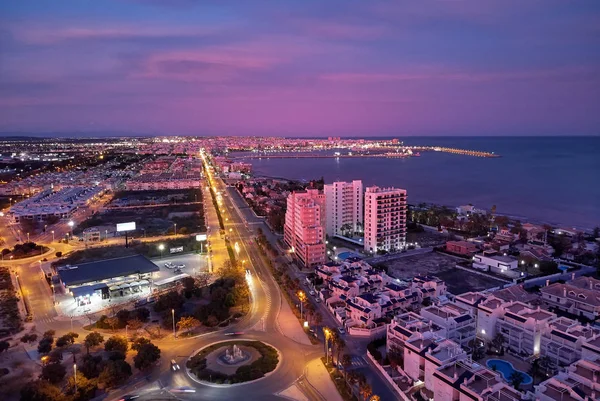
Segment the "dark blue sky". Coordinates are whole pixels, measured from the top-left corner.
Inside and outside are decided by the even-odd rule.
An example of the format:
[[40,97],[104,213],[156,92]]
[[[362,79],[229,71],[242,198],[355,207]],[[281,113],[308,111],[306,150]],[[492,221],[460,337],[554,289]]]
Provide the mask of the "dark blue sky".
[[0,131],[122,131],[164,134],[384,135],[598,135],[600,129],[600,1],[528,0],[463,1],[251,0],[66,0],[48,2],[23,0],[0,2]]

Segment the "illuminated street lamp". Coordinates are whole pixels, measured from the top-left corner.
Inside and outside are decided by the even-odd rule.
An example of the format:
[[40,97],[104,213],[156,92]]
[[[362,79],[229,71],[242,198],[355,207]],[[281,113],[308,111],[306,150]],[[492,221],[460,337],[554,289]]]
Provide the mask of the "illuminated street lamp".
[[303,291],[299,291],[298,294],[298,298],[300,302],[301,315],[300,318],[302,321],[303,317],[303,304],[306,300],[306,295]]
[[73,230],[74,224],[75,224],[73,220],[71,220],[68,222],[68,226],[70,227],[71,232],[71,236],[73,236]]
[[332,333],[330,329],[324,326],[323,331],[325,337],[325,341],[326,359],[326,365],[328,362],[329,353],[328,350],[328,341]]
[[31,233],[27,232],[27,241],[29,244],[30,240],[30,234]]
[[176,336],[175,321],[174,310],[175,309],[172,309],[172,313],[173,329],[173,334],[175,338]]
[[163,256],[163,252],[165,248],[164,244],[159,244],[158,247],[159,251],[160,249],[161,255],[161,259]]
[[73,365],[74,369],[74,382],[75,392],[77,392],[77,374],[76,376],[77,369],[77,365],[75,364]]
[[237,255],[239,256],[240,251],[240,247],[238,242],[235,242],[234,247],[235,250]]
[[174,235],[177,235],[177,225],[178,224],[174,223]]
[[55,234],[54,236],[55,232],[54,230],[51,231],[52,235],[52,242],[56,241],[55,240]]
[[56,304],[55,295],[55,291],[54,284],[51,284],[52,291],[53,295],[53,303]]

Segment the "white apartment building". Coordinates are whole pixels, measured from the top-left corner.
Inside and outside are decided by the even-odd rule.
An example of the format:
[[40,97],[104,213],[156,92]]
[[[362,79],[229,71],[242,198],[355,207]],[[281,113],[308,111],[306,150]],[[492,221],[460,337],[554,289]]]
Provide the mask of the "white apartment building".
[[485,298],[478,303],[476,312],[477,330],[477,337],[487,342],[491,342],[495,338],[498,319],[504,316],[505,310],[503,306],[507,303],[503,300],[492,295]]
[[514,271],[518,269],[518,260],[511,256],[498,255],[495,251],[491,252],[485,252],[481,254],[477,254],[473,256],[473,267],[478,269],[508,276],[512,275]]
[[596,401],[600,399],[600,363],[596,360],[584,360],[582,359],[569,366],[564,372],[560,372],[556,375],[534,387],[534,391],[527,392],[531,399],[542,401],[553,401],[557,400],[566,401]]
[[596,340],[600,334],[600,330],[590,326],[582,326],[579,322],[563,317],[561,317],[551,322],[549,326],[544,331],[541,338],[541,354],[549,358],[559,366],[564,366],[569,365],[582,358],[584,344],[591,340]]
[[555,283],[540,289],[542,295],[542,299],[546,302],[561,310],[593,320],[600,316],[600,280],[589,277],[582,276],[564,284],[560,283]]
[[539,355],[541,347],[541,336],[544,331],[552,320],[556,318],[555,314],[539,308],[534,309],[530,306],[521,302],[515,302],[503,305],[504,314],[496,320],[496,333],[501,333],[505,341],[505,346],[518,354],[525,356]]
[[426,333],[432,333],[442,338],[446,331],[445,330],[429,320],[413,312],[405,312],[394,317],[387,328],[387,339],[386,346],[388,353],[392,347],[404,353],[405,342],[412,338],[416,338]]
[[351,182],[337,181],[324,186],[324,190],[326,201],[326,234],[330,236],[339,235],[344,235],[345,231],[356,232],[362,232],[364,220],[364,203],[363,184],[361,180],[355,180]]
[[407,191],[403,189],[389,188],[382,188],[375,186],[367,188],[365,194],[365,208],[364,249],[369,252],[374,253],[381,251],[393,251],[402,249],[405,245],[406,241],[406,220],[407,198]]
[[471,315],[468,310],[462,308],[455,304],[450,303],[440,306],[435,305],[421,309],[420,314],[425,318],[432,321],[439,326],[445,329],[446,338],[458,343],[463,348],[468,349],[473,344],[469,344],[475,339],[476,333],[476,324],[474,316]]
[[436,401],[520,401],[523,399],[522,394],[511,387],[504,381],[499,373],[488,369],[477,363],[467,360],[459,360],[454,363],[441,367],[434,372],[432,392],[434,392],[430,398]]
[[284,233],[284,240],[292,249],[292,251],[305,266],[323,265],[326,260],[325,233],[324,231],[325,215],[325,196],[317,190],[308,190],[304,192],[295,192],[289,195],[287,199],[287,209],[285,218]]

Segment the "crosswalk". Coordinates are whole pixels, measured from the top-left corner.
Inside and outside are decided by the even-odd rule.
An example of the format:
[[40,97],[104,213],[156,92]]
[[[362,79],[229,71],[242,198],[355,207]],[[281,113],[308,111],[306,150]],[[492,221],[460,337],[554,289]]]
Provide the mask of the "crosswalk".
[[362,367],[367,365],[367,363],[365,359],[361,356],[354,356],[353,354],[352,359],[351,368],[357,368]]
[[54,317],[50,317],[44,316],[46,317],[34,317],[34,322],[42,323],[46,323],[49,324],[54,322],[55,320],[55,318]]

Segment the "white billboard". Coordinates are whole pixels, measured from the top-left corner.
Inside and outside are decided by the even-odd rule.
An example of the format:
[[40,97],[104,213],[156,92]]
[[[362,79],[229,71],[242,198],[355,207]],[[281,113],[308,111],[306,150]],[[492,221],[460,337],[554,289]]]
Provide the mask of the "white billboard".
[[183,246],[180,247],[170,248],[170,252],[171,254],[176,253],[184,252],[183,251]]
[[116,228],[117,232],[121,232],[132,231],[136,230],[136,223],[134,222],[129,222],[125,223],[120,223],[116,225]]
[[207,239],[207,234],[197,234],[196,237],[196,241],[206,241]]

